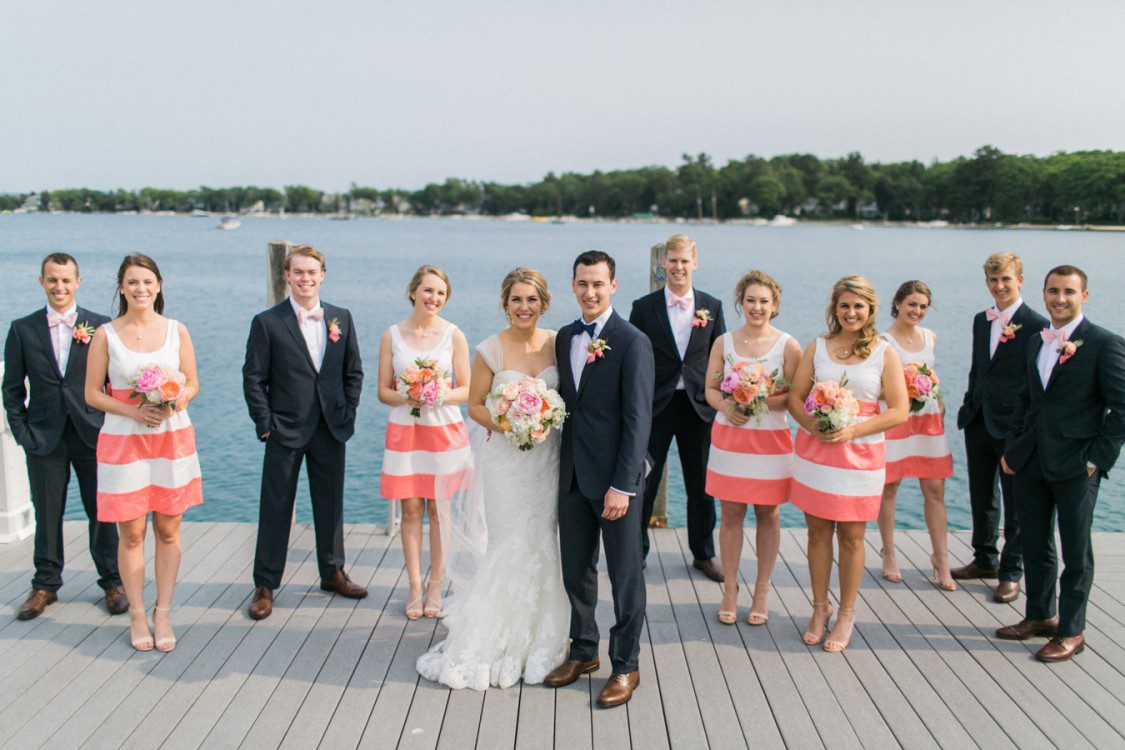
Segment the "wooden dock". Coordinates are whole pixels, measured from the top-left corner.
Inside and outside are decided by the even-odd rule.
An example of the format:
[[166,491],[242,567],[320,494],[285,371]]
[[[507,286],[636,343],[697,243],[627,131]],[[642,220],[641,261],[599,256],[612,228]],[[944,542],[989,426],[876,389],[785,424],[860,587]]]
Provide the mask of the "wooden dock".
[[[295,525],[286,577],[271,618],[257,623],[247,617],[255,525],[235,523],[185,523],[184,556],[173,615],[180,644],[169,654],[135,652],[127,642],[128,617],[106,615],[85,548],[85,522],[67,522],[67,584],[43,617],[25,623],[13,618],[27,592],[31,565],[31,540],[0,548],[0,747],[126,747],[149,748],[241,747],[576,748],[925,748],[1125,748],[1125,534],[1096,534],[1097,574],[1088,615],[1088,650],[1071,663],[1043,666],[1031,656],[1042,640],[1014,644],[993,638],[993,629],[1021,618],[1022,599],[1013,606],[987,602],[984,582],[971,582],[955,593],[942,592],[929,583],[925,532],[903,532],[896,538],[905,582],[891,585],[878,574],[877,538],[873,531],[853,644],[842,656],[807,647],[799,640],[810,611],[802,529],[785,530],[766,627],[751,627],[745,623],[754,571],[752,529],[748,529],[738,626],[724,626],[716,620],[721,588],[691,571],[683,529],[657,530],[647,573],[648,610],[641,657],[642,685],[627,708],[600,710],[592,705],[609,668],[570,687],[556,690],[535,686],[455,692],[417,678],[413,662],[443,631],[432,619],[409,622],[403,615],[407,583],[400,546],[372,525],[348,525],[349,573],[371,591],[361,602],[330,596],[318,590],[311,528]],[[599,617],[609,624],[613,614],[603,573]],[[967,534],[957,533],[951,543],[954,558],[967,558]]]

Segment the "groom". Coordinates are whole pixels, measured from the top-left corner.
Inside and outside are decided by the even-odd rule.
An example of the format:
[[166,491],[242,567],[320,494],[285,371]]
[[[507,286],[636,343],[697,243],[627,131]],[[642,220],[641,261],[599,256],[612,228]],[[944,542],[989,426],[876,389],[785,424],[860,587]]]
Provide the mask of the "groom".
[[543,681],[554,688],[572,683],[581,675],[598,670],[599,633],[595,618],[599,537],[604,544],[616,618],[610,633],[609,653],[614,671],[596,701],[603,709],[627,703],[638,684],[639,641],[645,613],[645,586],[642,571],[641,522],[645,477],[645,453],[649,435],[654,377],[654,358],[648,337],[615,313],[609,302],[616,288],[614,259],[602,251],[588,251],[578,256],[573,265],[572,286],[582,313],[581,318],[560,331],[556,339],[556,358],[560,368],[560,391],[569,412],[562,434],[558,517],[564,585],[572,608],[569,657]]

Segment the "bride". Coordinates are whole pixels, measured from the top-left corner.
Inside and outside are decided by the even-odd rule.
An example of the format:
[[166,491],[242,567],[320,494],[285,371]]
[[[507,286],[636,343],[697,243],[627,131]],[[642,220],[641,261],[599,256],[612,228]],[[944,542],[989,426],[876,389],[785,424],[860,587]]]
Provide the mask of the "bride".
[[446,502],[439,502],[447,574],[453,583],[453,595],[446,603],[444,623],[449,630],[446,639],[418,658],[415,668],[423,677],[456,688],[486,689],[490,685],[506,688],[519,682],[538,683],[565,658],[571,612],[562,583],[557,523],[557,480],[559,460],[559,432],[553,430],[542,443],[526,453],[507,441],[492,422],[485,401],[492,388],[531,376],[543,380],[549,388],[558,389],[559,376],[554,353],[554,332],[539,328],[538,321],[548,309],[550,298],[545,278],[537,271],[518,267],[505,277],[500,295],[510,326],[482,342],[473,363],[468,408],[474,466],[472,482]]

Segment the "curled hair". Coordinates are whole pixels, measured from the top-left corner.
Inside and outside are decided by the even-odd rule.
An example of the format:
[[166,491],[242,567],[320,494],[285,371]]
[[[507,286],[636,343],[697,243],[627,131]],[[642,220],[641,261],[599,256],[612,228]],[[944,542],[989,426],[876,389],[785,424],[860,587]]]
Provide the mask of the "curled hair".
[[836,336],[842,332],[842,327],[837,316],[836,308],[840,298],[844,293],[850,292],[861,298],[869,307],[869,314],[857,336],[853,349],[856,355],[864,359],[869,357],[878,338],[876,326],[876,318],[878,303],[876,292],[870,281],[862,275],[854,274],[841,278],[833,285],[828,306],[825,313],[825,318],[829,337]]
[[325,255],[310,245],[299,245],[290,249],[285,258],[284,263],[284,270],[289,271],[291,261],[294,256],[300,256],[307,257],[319,262],[322,271],[326,271]]
[[771,314],[771,319],[778,317],[782,290],[777,281],[764,272],[756,269],[748,272],[742,276],[736,284],[734,298],[736,311],[741,311],[744,296],[747,288],[752,285],[760,285],[769,289],[774,302],[774,308]]
[[541,314],[545,315],[549,309],[551,298],[546,279],[538,270],[521,267],[517,267],[508,273],[503,279],[501,289],[501,307],[506,310],[512,289],[516,283],[522,283],[531,285],[539,296],[541,303]]
[[692,258],[696,258],[697,254],[697,243],[687,235],[681,234],[676,234],[669,237],[664,244],[664,251],[665,255],[669,252],[676,250],[686,249],[690,250]]
[[164,309],[163,280],[158,267],[154,260],[145,255],[137,253],[126,256],[119,267],[117,278],[118,295],[116,302],[116,311],[118,315],[124,315],[128,310],[128,302],[126,296],[120,291],[127,269],[134,267],[138,267],[148,270],[154,274],[161,288],[157,294],[153,304],[153,308],[157,314],[162,314]]
[[1023,271],[1022,259],[1017,254],[1010,252],[1001,252],[990,255],[986,260],[983,266],[984,271],[986,275],[995,274],[1001,272],[1009,267],[1013,267],[1017,275],[1022,275]]
[[446,285],[446,300],[448,301],[452,295],[452,286],[446,273],[440,268],[433,265],[427,264],[418,268],[413,275],[407,287],[407,297],[412,306],[415,301],[415,294],[423,279],[427,275],[434,275],[443,281]]
[[892,306],[890,313],[893,318],[897,318],[899,314],[898,305],[902,303],[908,296],[914,293],[919,293],[927,298],[927,305],[932,306],[932,294],[930,288],[923,282],[919,280],[909,280],[901,284],[893,297]]
[[594,266],[600,263],[606,263],[608,267],[610,280],[614,281],[616,266],[615,261],[611,256],[604,252],[599,250],[590,250],[582,253],[574,260],[572,271],[572,279],[576,274],[577,269],[580,265],[585,266]]
[[1087,289],[1088,279],[1087,274],[1082,270],[1076,266],[1064,264],[1053,268],[1048,272],[1044,279],[1044,289],[1047,289],[1047,282],[1052,275],[1066,276],[1077,275],[1081,280],[1083,292]]
[[75,275],[79,277],[78,264],[74,257],[64,252],[53,252],[46,256],[41,262],[41,277],[45,275],[45,268],[48,263],[64,266],[68,264],[74,264],[75,270]]

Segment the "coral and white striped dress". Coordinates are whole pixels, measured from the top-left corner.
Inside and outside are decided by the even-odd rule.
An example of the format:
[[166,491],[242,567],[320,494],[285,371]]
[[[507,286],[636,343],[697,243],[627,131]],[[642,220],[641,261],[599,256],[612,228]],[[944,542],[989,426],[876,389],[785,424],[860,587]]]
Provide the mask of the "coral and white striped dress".
[[[410,416],[411,406],[403,404],[392,408],[387,427],[381,477],[381,494],[383,498],[395,500],[414,498],[445,499],[463,485],[470,475],[468,436],[459,406],[447,405],[420,408],[420,417]],[[393,366],[396,377],[418,358],[435,358],[443,369],[452,372],[454,325],[450,324],[435,347],[429,350],[416,350],[407,345],[396,324],[390,328],[392,344]]]
[[[801,427],[796,434],[794,464],[790,500],[797,507],[813,516],[834,521],[870,521],[877,518],[885,479],[885,446],[882,432],[841,443],[833,444],[823,443]],[[860,404],[860,423],[879,414],[878,400],[882,392],[883,357],[888,343],[879,339],[869,357],[861,363],[845,365],[833,361],[829,356],[824,338],[817,337],[814,355],[814,377],[817,381],[832,380],[839,382],[847,375],[847,387]]]
[[[945,479],[953,475],[953,463],[938,402],[935,398],[928,403],[919,411],[910,413],[907,422],[886,432],[886,483],[908,478]],[[918,327],[925,345],[922,350],[916,352],[906,351],[888,331],[881,335],[898,351],[904,365],[913,362],[920,362],[935,370],[935,341],[932,331]],[[880,407],[886,409],[885,401],[881,401]]]
[[[186,409],[178,411],[155,427],[150,428],[128,417],[106,413],[96,448],[98,489],[97,493],[98,521],[119,522],[133,520],[153,511],[172,516],[181,514],[188,508],[202,503],[202,483],[193,427]],[[138,368],[157,363],[178,372],[180,368],[180,340],[177,321],[169,319],[164,345],[154,352],[139,353],[126,348],[111,323],[101,326],[106,332],[109,355],[108,373],[111,397],[126,403],[137,403],[128,382]]]
[[[758,418],[751,417],[741,428],[733,425],[720,410],[712,425],[710,452],[706,476],[706,494],[726,501],[765,505],[779,505],[787,502],[789,496],[793,445],[786,411],[769,409]],[[785,344],[791,337],[784,332],[764,356],[757,358],[741,357],[735,350],[732,334],[728,332],[722,336],[724,359],[724,376],[731,372],[731,362],[727,360],[728,355],[734,361],[760,362],[768,371],[783,370]]]

